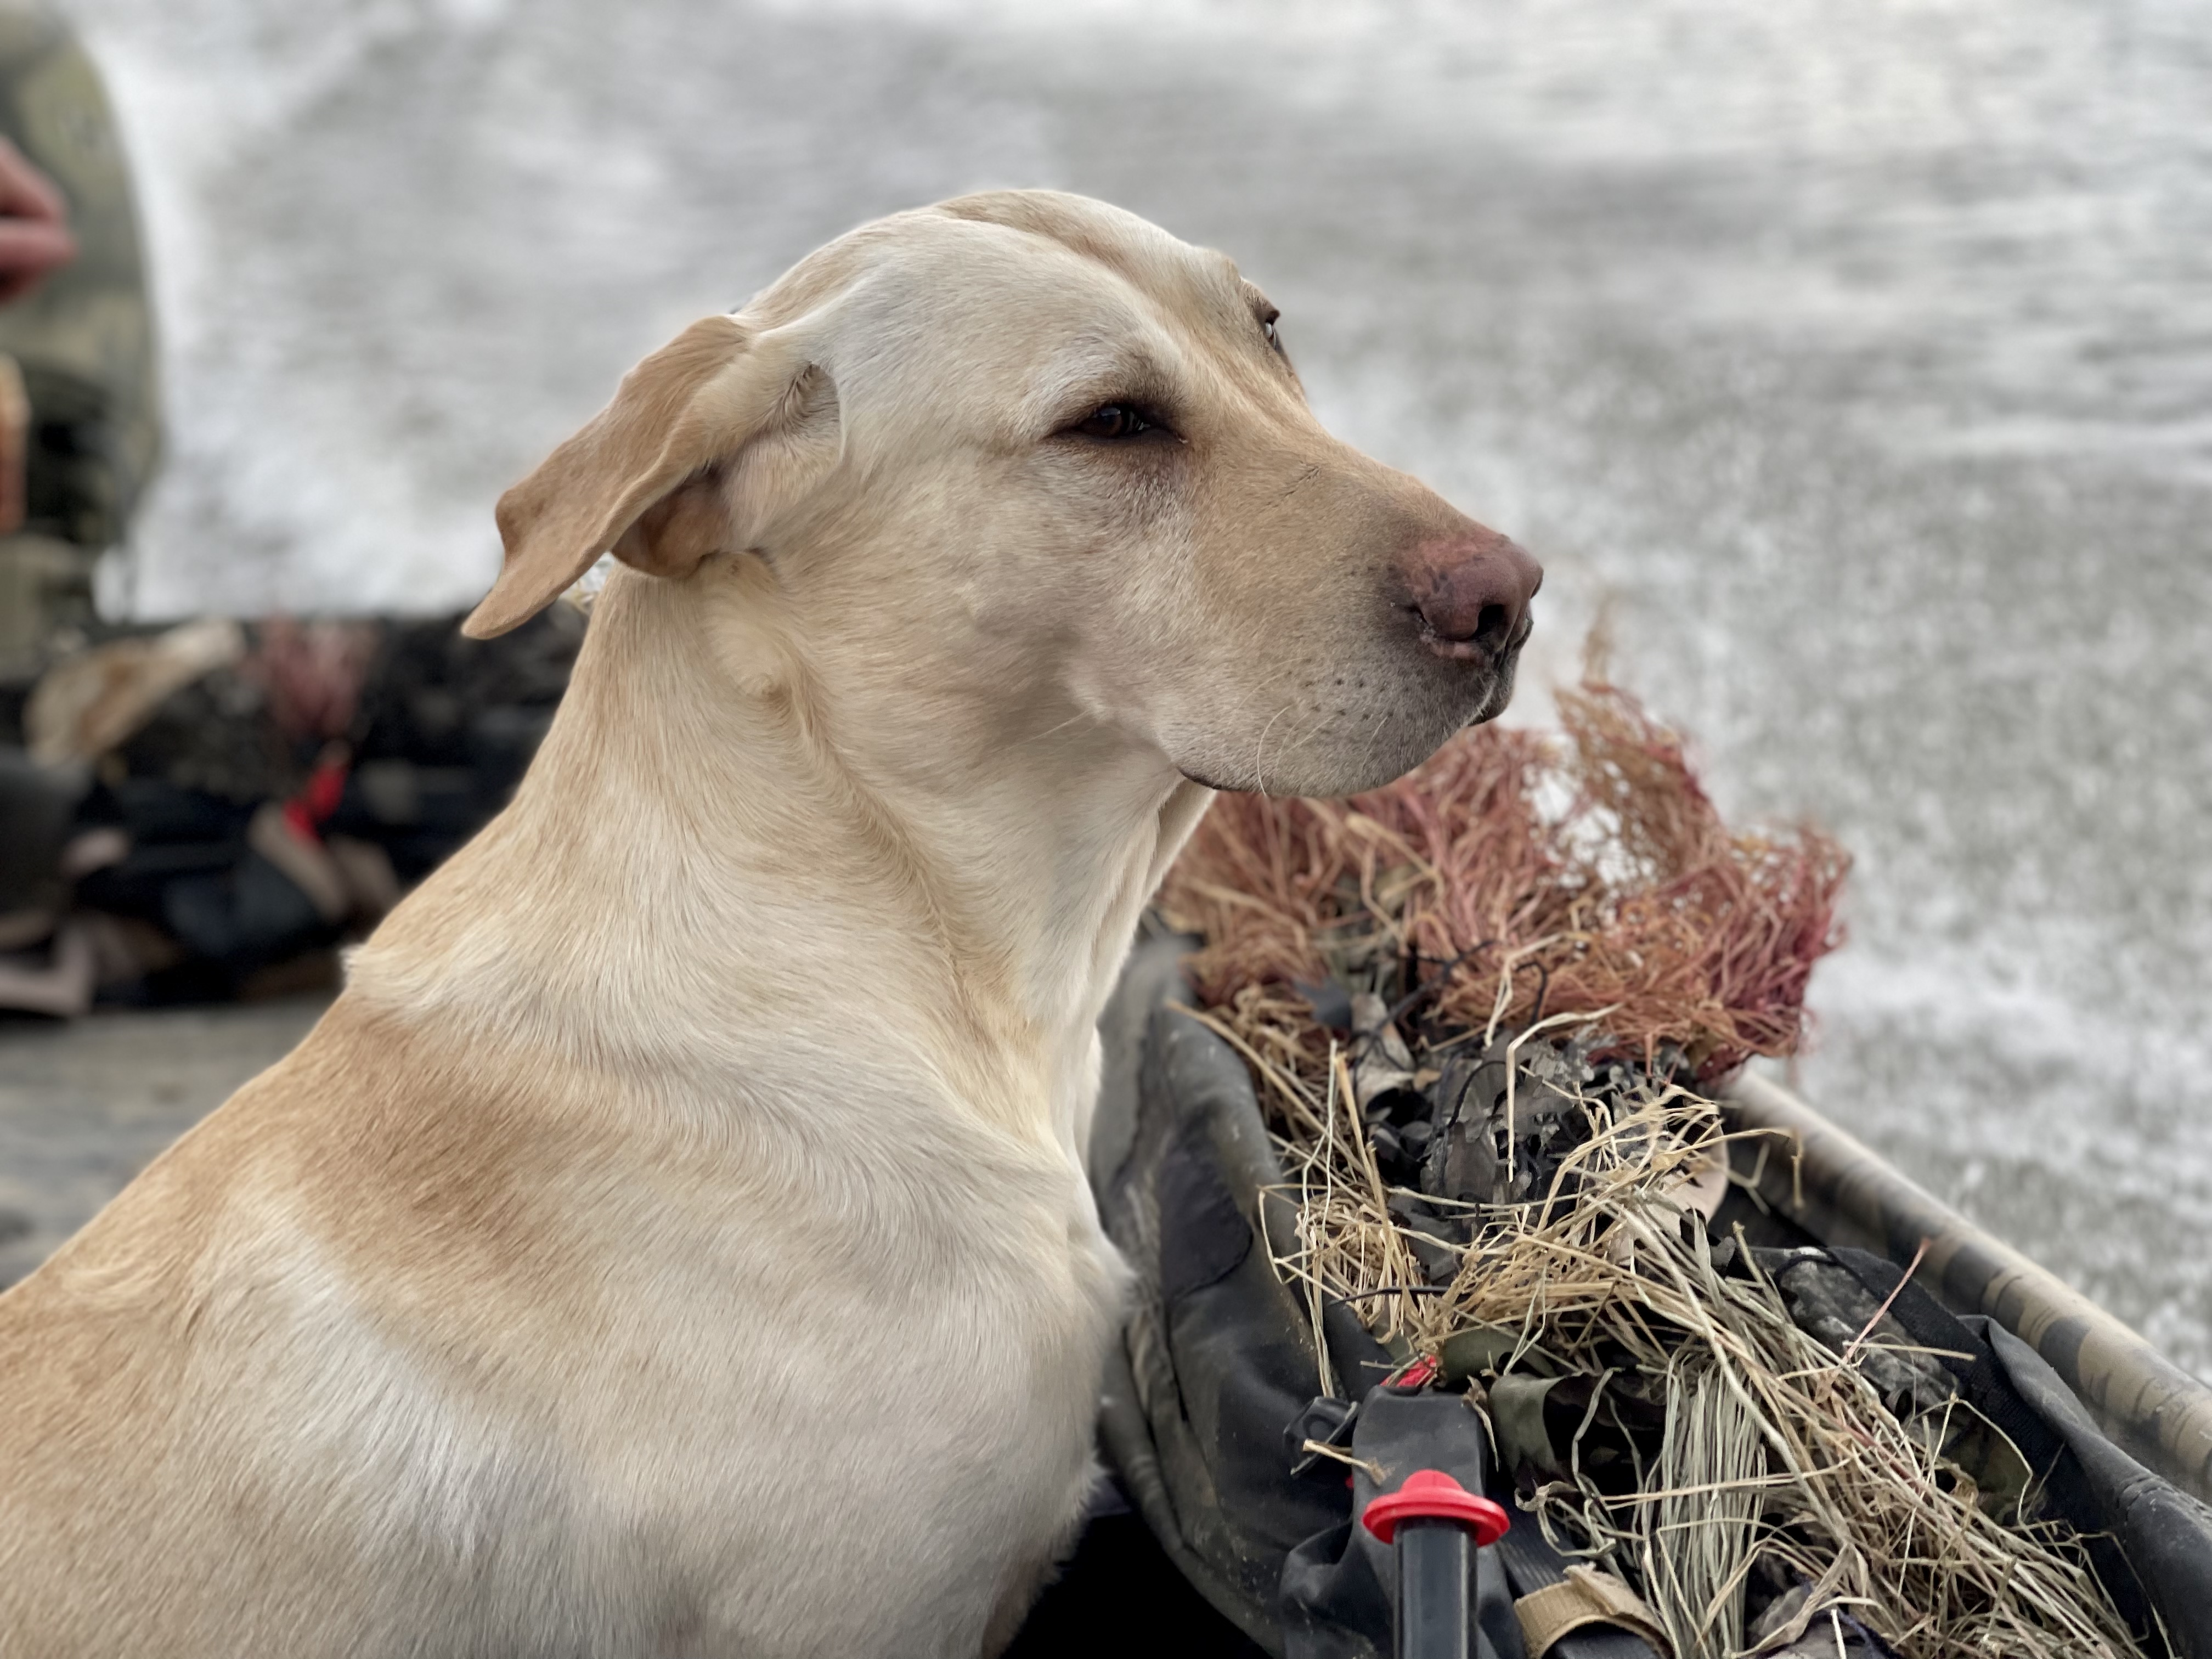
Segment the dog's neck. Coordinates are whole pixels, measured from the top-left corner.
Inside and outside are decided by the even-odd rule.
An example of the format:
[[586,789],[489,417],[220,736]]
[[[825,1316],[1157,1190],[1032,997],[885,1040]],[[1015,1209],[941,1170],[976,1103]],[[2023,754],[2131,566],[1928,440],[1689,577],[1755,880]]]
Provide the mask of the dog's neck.
[[369,998],[539,1042],[572,1032],[594,1062],[665,1075],[773,1065],[779,1033],[828,1028],[850,1033],[843,1078],[879,1061],[885,1079],[921,1077],[999,1127],[1080,1148],[1096,1088],[1096,1026],[1145,902],[1211,797],[1146,745],[1053,700],[944,689],[945,676],[887,674],[833,684],[774,630],[770,597],[744,578],[679,586],[619,574],[600,602],[563,708],[514,805],[400,910],[356,957],[352,981]]

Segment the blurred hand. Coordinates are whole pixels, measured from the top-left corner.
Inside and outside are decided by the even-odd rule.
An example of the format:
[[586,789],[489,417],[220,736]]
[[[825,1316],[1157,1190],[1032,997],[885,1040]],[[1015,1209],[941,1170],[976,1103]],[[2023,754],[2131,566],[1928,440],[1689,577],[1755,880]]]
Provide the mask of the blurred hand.
[[0,137],[0,305],[28,295],[47,274],[73,260],[79,250],[67,223],[68,206],[57,187],[4,137]]

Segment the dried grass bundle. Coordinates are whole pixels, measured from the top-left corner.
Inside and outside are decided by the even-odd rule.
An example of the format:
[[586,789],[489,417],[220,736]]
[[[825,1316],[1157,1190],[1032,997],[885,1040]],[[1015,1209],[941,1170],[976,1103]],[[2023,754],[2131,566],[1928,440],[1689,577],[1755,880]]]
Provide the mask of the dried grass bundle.
[[[1561,733],[1475,729],[1392,787],[1339,804],[1234,797],[1218,802],[1163,890],[1170,921],[1205,938],[1191,965],[1202,1018],[1239,1048],[1253,1072],[1298,1206],[1297,1248],[1275,1265],[1305,1296],[1318,1339],[1324,1301],[1344,1300],[1399,1354],[1427,1354],[1490,1405],[1534,1377],[1571,1377],[1589,1394],[1571,1455],[1527,1499],[1553,1542],[1618,1573],[1653,1607],[1681,1659],[1729,1659],[1820,1630],[1855,1617],[1909,1659],[2118,1657],[2140,1651],[2070,1532],[1990,1500],[1948,1450],[1961,1401],[1899,1414],[1868,1376],[1875,1325],[1838,1352],[1799,1327],[1782,1292],[1741,1240],[1713,1242],[1705,1221],[1725,1182],[1725,1137],[1705,1086],[1749,1057],[1795,1048],[1810,968],[1838,941],[1834,913],[1848,859],[1816,831],[1732,833],[1695,779],[1677,737],[1596,675],[1561,699]],[[1500,1202],[1455,1201],[1435,1177],[1474,1054],[1507,1080],[1482,1145],[1504,1159]],[[1513,1079],[1531,1089],[1540,1073],[1559,1133],[1546,1164],[1519,1170]],[[1747,1628],[1747,1589],[1755,1573],[1798,1583],[1801,1612],[1760,1638]],[[1323,1025],[1330,981],[1350,1000]]]
[[[1719,1115],[1710,1103],[1674,1085],[1656,1085],[1632,1099],[1583,1097],[1589,1132],[1553,1173],[1540,1201],[1481,1207],[1456,1271],[1436,1294],[1420,1294],[1414,1232],[1394,1216],[1341,1049],[1311,1073],[1256,1064],[1277,1143],[1300,1200],[1299,1247],[1276,1267],[1310,1297],[1348,1301],[1398,1350],[1441,1357],[1451,1373],[1455,1341],[1479,1334],[1495,1361],[1470,1383],[1478,1398],[1528,1375],[1595,1378],[1583,1428],[1638,1405],[1664,1412],[1658,1456],[1627,1482],[1583,1467],[1579,1434],[1569,1468],[1535,1488],[1531,1507],[1555,1546],[1601,1564],[1637,1589],[1667,1627],[1680,1659],[1730,1659],[1747,1651],[1746,1588],[1761,1556],[1812,1585],[1791,1634],[1848,1613],[1910,1659],[2131,1659],[2142,1651],[2063,1523],[2008,1515],[1943,1454],[1951,1419],[1904,1420],[1888,1407],[1860,1362],[1870,1340],[1837,1353],[1798,1327],[1778,1287],[1744,1253],[1723,1273],[1692,1200],[1698,1176],[1725,1158]],[[1257,1060],[1234,1026],[1205,1017]]]

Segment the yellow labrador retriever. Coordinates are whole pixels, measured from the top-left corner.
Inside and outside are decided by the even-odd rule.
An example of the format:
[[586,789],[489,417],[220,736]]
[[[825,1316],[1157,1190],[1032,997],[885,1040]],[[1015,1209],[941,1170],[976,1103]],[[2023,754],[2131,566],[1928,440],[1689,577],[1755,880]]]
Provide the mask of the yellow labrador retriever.
[[741,313],[699,321],[629,375],[611,405],[500,502],[506,566],[467,630],[495,635],[544,607],[608,549],[617,557],[564,705],[514,805],[392,915],[352,960],[348,988],[304,1043],[181,1141],[0,1306],[0,1652],[12,1656],[978,1656],[1003,1644],[1071,1533],[1088,1484],[1096,1385],[1123,1285],[1080,1167],[1099,1061],[1094,1025],[1146,896],[1217,788],[1331,795],[1382,783],[1506,702],[1539,571],[1513,544],[1321,430],[1276,340],[1273,307],[1224,259],[1091,200],[1024,191],[972,197],[870,224],[809,258]]

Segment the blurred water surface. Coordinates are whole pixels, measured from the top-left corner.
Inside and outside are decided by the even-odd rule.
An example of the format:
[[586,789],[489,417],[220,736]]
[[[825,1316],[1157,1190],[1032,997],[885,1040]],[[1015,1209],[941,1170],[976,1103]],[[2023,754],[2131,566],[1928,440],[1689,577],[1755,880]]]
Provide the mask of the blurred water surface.
[[1325,420],[1539,550],[1553,570],[1543,623],[1557,670],[1602,594],[1614,605],[1624,678],[1697,732],[1730,810],[1816,816],[1858,852],[1850,945],[1815,981],[1824,1037],[1802,1085],[1923,1181],[2016,1240],[2202,1372],[2212,1361],[2212,679],[2206,672],[2212,540],[2212,8],[2156,0],[1486,0],[1484,4],[746,4],[719,0],[74,0],[108,67],[140,161],[168,333],[175,450],[123,594],[141,610],[459,606],[495,567],[493,496],[602,401],[625,366],[696,315],[733,305],[814,245],[863,218],[979,185],[1044,183],[1103,195],[1235,255],[1285,307],[1285,334]]

